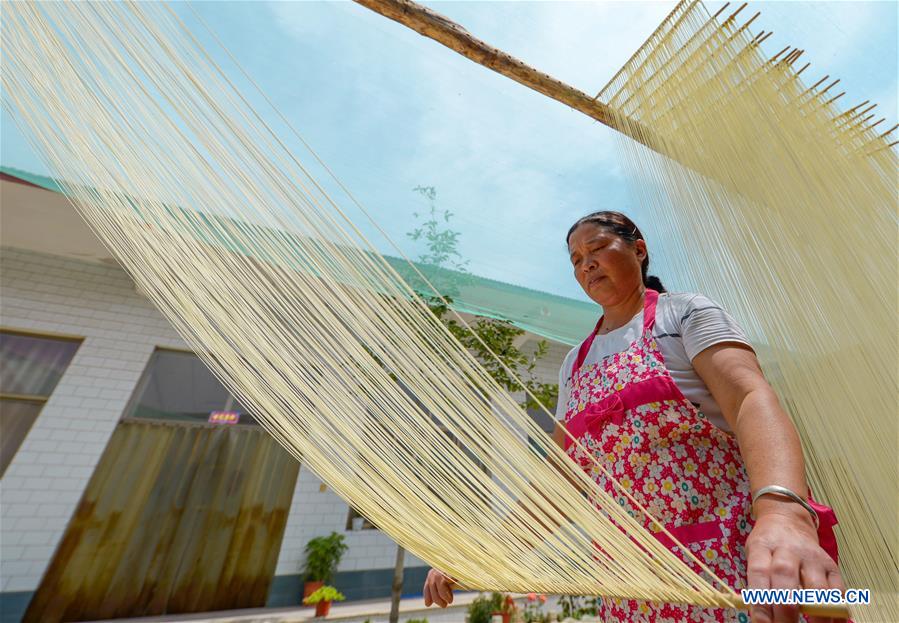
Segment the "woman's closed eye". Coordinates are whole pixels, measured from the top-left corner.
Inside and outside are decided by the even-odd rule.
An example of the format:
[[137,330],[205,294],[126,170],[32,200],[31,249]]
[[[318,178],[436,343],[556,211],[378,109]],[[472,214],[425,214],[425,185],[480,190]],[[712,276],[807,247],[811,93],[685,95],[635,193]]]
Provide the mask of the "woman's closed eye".
[[[593,255],[601,251],[609,245],[609,242],[604,242],[595,246],[590,249],[588,255]],[[571,259],[573,266],[577,267],[581,263],[583,259],[580,255],[572,255]]]

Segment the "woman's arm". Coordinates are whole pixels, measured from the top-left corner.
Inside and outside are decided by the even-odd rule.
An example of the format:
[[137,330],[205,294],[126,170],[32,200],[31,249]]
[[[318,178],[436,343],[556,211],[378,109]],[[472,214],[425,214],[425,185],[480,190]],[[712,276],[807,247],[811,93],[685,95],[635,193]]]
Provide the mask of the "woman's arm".
[[[755,491],[766,485],[777,484],[789,488],[804,498],[808,495],[802,451],[798,435],[788,416],[782,408],[775,393],[765,379],[753,351],[744,345],[736,343],[723,343],[708,348],[694,358],[693,365],[720,407],[724,417],[736,435],[749,476],[751,490]],[[756,512],[762,514],[767,507],[801,511],[795,515],[809,517],[809,513],[796,503],[780,502],[774,498],[761,497],[757,504]]]
[[[751,492],[771,484],[783,486],[805,498],[808,494],[801,444],[795,428],[764,377],[755,354],[746,345],[737,343],[720,343],[704,350],[693,359],[693,366],[721,408],[724,417],[735,433],[748,474]],[[816,528],[810,514],[799,504],[774,496],[761,496],[754,506],[756,523],[747,541],[748,585],[753,588],[844,588],[837,565],[819,545]],[[790,606],[757,607],[752,612],[752,623],[793,622],[798,619],[798,608]],[[829,619],[810,619],[814,623]]]

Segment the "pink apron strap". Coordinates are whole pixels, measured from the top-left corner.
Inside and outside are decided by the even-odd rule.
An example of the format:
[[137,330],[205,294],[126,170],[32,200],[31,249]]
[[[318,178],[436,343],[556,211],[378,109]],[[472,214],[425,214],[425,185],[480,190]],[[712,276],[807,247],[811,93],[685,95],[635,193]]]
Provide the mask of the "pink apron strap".
[[[644,333],[654,327],[656,316],[656,310],[659,294],[657,291],[647,288],[644,295]],[[602,324],[604,317],[601,317],[592,332],[582,343],[579,348],[577,356],[572,369],[572,377],[578,371],[583,364],[595,338]]]
[[601,317],[592,332],[582,343],[579,348],[577,357],[572,368],[572,376],[578,371],[583,364],[595,338],[603,322],[603,317]]
[[647,288],[644,297],[644,335],[647,331],[651,331],[654,327],[656,319],[656,312],[659,295],[657,291]]

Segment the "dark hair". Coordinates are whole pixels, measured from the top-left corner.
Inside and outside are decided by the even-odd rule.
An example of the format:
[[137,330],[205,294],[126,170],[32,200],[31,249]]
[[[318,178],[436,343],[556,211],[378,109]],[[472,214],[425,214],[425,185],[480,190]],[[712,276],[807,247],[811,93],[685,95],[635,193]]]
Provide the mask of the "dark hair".
[[[566,237],[566,245],[570,240],[570,236],[580,225],[588,223],[596,225],[623,239],[632,244],[637,240],[644,240],[643,235],[635,223],[625,215],[619,212],[611,211],[600,211],[586,215],[573,224]],[[648,252],[641,265],[641,273],[644,286],[659,292],[666,292],[661,280],[657,276],[647,274],[649,263],[649,256]]]

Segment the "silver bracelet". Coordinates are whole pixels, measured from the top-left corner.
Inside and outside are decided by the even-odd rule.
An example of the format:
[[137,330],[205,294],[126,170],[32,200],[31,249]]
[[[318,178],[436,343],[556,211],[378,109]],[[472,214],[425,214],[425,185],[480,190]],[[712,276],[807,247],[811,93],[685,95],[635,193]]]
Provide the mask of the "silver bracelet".
[[770,494],[782,496],[787,498],[799,504],[808,511],[812,518],[817,530],[819,526],[819,518],[817,513],[813,507],[803,498],[788,488],[777,485],[771,485],[760,488],[753,495],[751,505],[754,506],[759,497],[763,495]]

